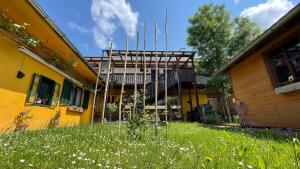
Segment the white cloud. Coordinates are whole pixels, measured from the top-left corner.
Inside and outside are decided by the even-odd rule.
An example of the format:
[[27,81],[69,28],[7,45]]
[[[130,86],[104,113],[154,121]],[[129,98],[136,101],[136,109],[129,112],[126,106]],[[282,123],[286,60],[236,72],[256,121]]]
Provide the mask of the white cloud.
[[127,34],[131,37],[135,36],[138,20],[138,13],[131,10],[131,5],[124,0],[92,0],[91,11],[92,18],[96,25],[93,29],[93,33],[95,41],[100,48],[106,48],[109,46],[109,42],[113,40],[113,34],[120,25],[124,29]]
[[292,8],[294,7],[294,4],[289,0],[268,0],[264,3],[261,3],[255,6],[245,9],[241,12],[241,16],[247,16],[249,17],[251,21],[256,22],[260,27],[265,29],[269,27],[273,24],[285,14]]
[[235,2],[236,4],[240,2],[240,0],[234,0],[234,4]]
[[91,32],[91,30],[77,24],[73,22],[68,22],[68,26],[73,30],[76,30],[80,32],[81,33],[87,33]]

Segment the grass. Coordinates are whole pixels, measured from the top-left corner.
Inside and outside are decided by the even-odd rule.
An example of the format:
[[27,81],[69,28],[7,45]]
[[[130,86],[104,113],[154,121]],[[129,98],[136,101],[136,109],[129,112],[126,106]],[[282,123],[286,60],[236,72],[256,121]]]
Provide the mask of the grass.
[[99,125],[90,125],[75,127],[44,130],[9,134],[0,136],[0,168],[36,168],[40,169],[45,168],[131,168],[185,168],[183,169],[205,168],[297,168],[297,161],[294,154],[300,154],[297,147],[300,145],[293,144],[293,136],[274,135],[267,130],[255,131],[248,129],[216,129],[210,126],[187,123],[170,123],[169,128],[168,139],[165,138],[165,131],[163,127],[159,129],[159,136],[153,137],[154,129],[150,128],[143,140],[131,140],[126,137],[126,130],[124,129],[119,139],[117,125],[111,124],[106,124],[102,127]]

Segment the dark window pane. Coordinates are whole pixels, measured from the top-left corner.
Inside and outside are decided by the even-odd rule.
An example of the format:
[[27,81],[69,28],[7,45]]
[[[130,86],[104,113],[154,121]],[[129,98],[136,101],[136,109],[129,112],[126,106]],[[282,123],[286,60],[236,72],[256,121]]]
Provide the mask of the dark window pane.
[[61,97],[61,104],[69,104],[70,100],[72,85],[72,83],[67,80],[64,80],[63,89]]
[[83,101],[82,108],[87,109],[88,107],[90,92],[87,90],[84,91],[84,96]]
[[273,52],[270,54],[270,58],[272,62],[275,67],[279,66],[286,65],[286,62],[284,60],[284,54],[282,50],[280,49],[278,50],[277,50]]
[[40,81],[39,90],[37,97],[37,99],[36,103],[46,105],[50,105],[54,90],[55,82],[51,80],[44,77],[42,77]]
[[295,39],[285,45],[285,49],[286,49],[288,55],[289,61],[291,64],[297,78],[298,77],[299,79],[300,75],[300,41],[297,39]]
[[276,74],[278,81],[279,84],[281,84],[288,81],[288,77],[291,75],[287,64],[284,58],[284,54],[282,50],[280,49],[278,49],[271,53],[269,57],[272,63],[272,66]]
[[82,93],[82,89],[76,86],[71,82],[67,80],[65,80],[64,83],[61,99],[61,103],[64,104],[75,106],[76,106],[80,107],[81,103]]
[[288,66],[279,66],[275,68],[278,79],[278,80],[280,84],[288,81],[288,77],[290,76],[290,72]]

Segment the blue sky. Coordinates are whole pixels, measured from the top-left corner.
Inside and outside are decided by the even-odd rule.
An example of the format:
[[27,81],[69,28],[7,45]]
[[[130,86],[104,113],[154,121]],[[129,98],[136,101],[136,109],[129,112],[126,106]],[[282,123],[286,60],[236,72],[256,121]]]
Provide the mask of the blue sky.
[[159,30],[158,37],[158,46],[159,50],[164,50],[164,29],[165,9],[168,8],[168,24],[169,50],[177,50],[180,48],[192,49],[186,44],[188,20],[197,10],[199,6],[208,3],[225,4],[226,9],[231,12],[232,16],[247,16],[253,21],[257,23],[264,29],[268,27],[297,4],[300,2],[300,0],[75,0],[36,0],[45,11],[55,22],[58,26],[68,37],[84,56],[100,56],[102,49],[107,49],[110,41],[113,41],[115,49],[125,49],[125,34],[130,34],[129,43],[129,49],[136,49],[136,39],[135,34],[136,30],[140,30],[140,49],[143,49],[143,24],[146,19],[148,25],[147,36],[147,50],[154,50],[154,22],[157,21]]

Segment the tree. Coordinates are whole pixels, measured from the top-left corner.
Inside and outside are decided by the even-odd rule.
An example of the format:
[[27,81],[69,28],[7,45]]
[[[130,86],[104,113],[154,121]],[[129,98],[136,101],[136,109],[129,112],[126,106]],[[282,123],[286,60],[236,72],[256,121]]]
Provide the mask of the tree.
[[188,33],[187,44],[193,47],[198,53],[202,60],[202,63],[196,63],[197,67],[197,70],[201,70],[210,75],[211,75],[207,85],[207,90],[214,90],[217,94],[217,96],[219,107],[218,113],[222,114],[225,119],[225,110],[227,115],[228,120],[231,121],[231,118],[227,102],[227,100],[231,93],[231,85],[229,77],[226,75],[215,75],[215,71],[219,69],[223,66],[239,52],[243,48],[249,44],[254,39],[260,34],[260,30],[257,25],[245,17],[236,17],[232,20],[230,13],[226,11],[224,5],[205,4],[198,9],[194,16],[189,19],[190,25],[188,29]]
[[237,55],[239,51],[245,47],[257,37],[261,34],[261,31],[257,24],[252,22],[246,17],[236,17],[233,22],[232,28],[233,30],[233,32],[230,39],[228,54],[229,59],[232,59],[233,56]]

